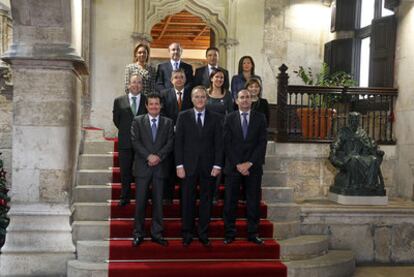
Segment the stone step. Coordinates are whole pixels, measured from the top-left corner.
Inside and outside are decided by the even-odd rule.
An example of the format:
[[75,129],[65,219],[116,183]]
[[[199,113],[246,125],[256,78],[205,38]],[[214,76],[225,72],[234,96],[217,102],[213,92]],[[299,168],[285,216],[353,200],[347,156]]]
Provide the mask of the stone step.
[[324,255],[328,252],[329,242],[329,237],[324,235],[304,235],[278,241],[281,246],[281,259],[284,261],[303,260],[320,256]]
[[78,175],[77,184],[80,185],[103,185],[108,183],[112,181],[112,174],[113,174],[111,169],[88,169],[86,170],[78,170]]
[[[106,184],[86,185],[76,186],[73,191],[73,196],[74,202],[107,202],[107,200],[112,198],[112,186],[108,183]],[[262,197],[264,201],[268,204],[287,203],[293,203],[293,189],[288,187],[262,187]],[[179,193],[177,190],[175,193],[175,197],[179,197]],[[221,198],[224,194],[224,191],[220,191]]]
[[85,127],[87,128],[83,128],[82,130],[84,137],[85,140],[104,140],[104,130],[102,129],[95,128],[91,128]]
[[92,185],[80,186],[76,186],[73,191],[73,198],[75,203],[90,202],[107,202],[109,198],[110,199],[111,199],[112,193],[112,188],[110,184],[102,185]]
[[[118,164],[114,165],[113,152],[107,152],[105,153],[101,153],[97,154],[93,153],[85,153],[80,155],[79,160],[79,164],[78,168],[82,170],[83,169],[106,169],[113,166],[119,166]],[[265,162],[264,166],[264,170],[280,170],[280,162],[279,158],[275,155],[268,155]]]
[[352,251],[342,250],[330,250],[326,255],[320,256],[314,258],[303,260],[284,262],[288,269],[288,277],[316,277],[320,276],[327,277],[347,277],[352,276],[355,270],[355,260]]
[[268,141],[266,151],[266,155],[273,155],[277,154],[276,149],[276,143],[273,141]]
[[263,167],[264,170],[280,170],[281,168],[281,162],[280,158],[276,155],[272,154],[267,154],[265,158],[265,163]]
[[267,219],[274,222],[279,222],[290,221],[299,220],[300,216],[300,206],[294,203],[276,203],[270,204],[266,202],[267,206]]
[[280,203],[280,202],[287,203],[292,203],[294,199],[294,189],[291,187],[269,187],[263,186],[262,189],[262,198],[267,204]]
[[278,240],[281,240],[291,238],[300,235],[300,220],[291,220],[287,221],[272,221],[274,227],[273,230],[273,237]]
[[[108,183],[112,181],[112,169],[82,169],[78,171],[78,176],[77,185],[95,185],[104,184]],[[268,170],[264,171],[262,181],[262,187],[286,187],[287,179],[287,175],[285,172],[276,170]]]
[[77,244],[77,256],[78,260],[82,261],[91,262],[103,262],[107,260],[109,260],[109,240],[105,240],[103,241],[78,241]]
[[88,262],[76,260],[69,260],[67,266],[67,276],[70,277],[107,277],[108,275],[108,264],[106,263],[98,263]]
[[110,230],[109,225],[109,221],[73,221],[72,226],[72,235],[73,241],[86,240],[104,240],[109,238],[109,232]]
[[285,171],[279,170],[265,170],[263,171],[262,182],[262,187],[286,187],[287,185],[287,174]]
[[113,141],[103,140],[93,140],[91,141],[84,141],[83,145],[83,149],[82,153],[85,154],[107,154],[114,151],[114,143]]
[[112,152],[107,154],[83,154],[79,156],[79,162],[78,169],[82,170],[93,169],[108,169],[108,168],[113,166],[113,156]]

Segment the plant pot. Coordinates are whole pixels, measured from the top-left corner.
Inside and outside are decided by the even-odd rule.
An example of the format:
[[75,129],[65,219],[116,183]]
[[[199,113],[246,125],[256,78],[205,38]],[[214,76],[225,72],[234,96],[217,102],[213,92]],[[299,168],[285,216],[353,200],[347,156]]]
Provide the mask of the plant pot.
[[302,137],[307,139],[312,138],[323,139],[327,138],[327,134],[331,132],[333,118],[336,112],[335,109],[329,108],[300,108],[296,110],[296,111],[298,117],[301,121]]

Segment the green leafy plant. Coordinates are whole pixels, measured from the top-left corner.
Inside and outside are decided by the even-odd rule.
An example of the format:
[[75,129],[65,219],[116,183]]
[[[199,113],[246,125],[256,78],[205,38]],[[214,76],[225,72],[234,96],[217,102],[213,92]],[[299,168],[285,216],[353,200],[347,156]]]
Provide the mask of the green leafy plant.
[[[314,74],[312,68],[308,67],[306,70],[303,66],[299,66],[298,70],[293,71],[304,83],[306,85],[310,86],[333,87],[348,87],[355,86],[356,82],[351,75],[343,71],[338,71],[331,73],[330,72],[328,64],[323,63],[319,72],[320,73]],[[327,102],[331,103],[340,101],[342,96],[340,95],[327,95],[313,94],[309,96],[309,100],[312,106],[324,106]]]

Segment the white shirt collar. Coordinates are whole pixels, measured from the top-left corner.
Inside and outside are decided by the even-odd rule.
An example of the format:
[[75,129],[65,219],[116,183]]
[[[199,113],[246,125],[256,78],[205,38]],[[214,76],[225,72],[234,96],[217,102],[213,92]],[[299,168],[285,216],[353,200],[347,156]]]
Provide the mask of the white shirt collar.
[[194,110],[196,117],[198,113],[202,113],[201,117],[202,116],[203,117],[205,113],[206,109],[205,109],[200,112],[198,111],[194,108],[192,109]]
[[156,124],[158,124],[159,119],[159,115],[155,117],[152,117],[149,113],[148,115],[149,119],[151,124],[152,124],[152,119],[156,119]]
[[133,95],[130,91],[128,94],[129,99],[132,100],[132,97],[136,97],[136,100],[139,101],[141,96],[141,93],[136,94],[138,95]]
[[178,68],[179,68],[181,60],[176,61],[171,59],[170,62],[174,70],[174,67],[175,63],[178,63]]

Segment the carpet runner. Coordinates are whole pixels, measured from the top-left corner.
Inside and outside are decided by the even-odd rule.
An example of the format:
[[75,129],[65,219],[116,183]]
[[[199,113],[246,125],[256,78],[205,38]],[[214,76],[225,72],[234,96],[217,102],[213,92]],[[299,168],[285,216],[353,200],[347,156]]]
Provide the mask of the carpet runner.
[[[245,203],[238,203],[236,227],[238,234],[236,241],[229,245],[224,245],[223,241],[224,231],[224,223],[222,218],[223,208],[224,186],[220,186],[219,193],[220,199],[214,206],[212,212],[212,218],[209,229],[209,235],[212,243],[210,247],[205,247],[195,239],[189,247],[183,247],[181,239],[181,228],[179,198],[179,185],[174,188],[174,200],[172,204],[164,206],[164,237],[168,239],[170,246],[164,247],[151,242],[148,238],[138,247],[132,247],[132,240],[133,222],[135,207],[135,201],[131,201],[130,205],[121,208],[117,206],[120,196],[121,189],[117,148],[117,141],[114,139],[114,164],[112,178],[112,196],[110,200],[111,213],[110,222],[110,240],[108,276],[112,277],[135,276],[178,276],[182,277],[191,276],[202,277],[206,276],[225,277],[238,276],[262,276],[283,277],[287,276],[287,267],[279,261],[280,246],[273,238],[273,225],[267,218],[267,206],[263,201],[260,206],[261,216],[259,231],[259,236],[265,240],[264,245],[256,245],[246,240],[247,233],[246,208]],[[147,206],[145,227],[148,235],[150,230],[151,200]],[[133,184],[131,195],[135,195],[135,184]]]

